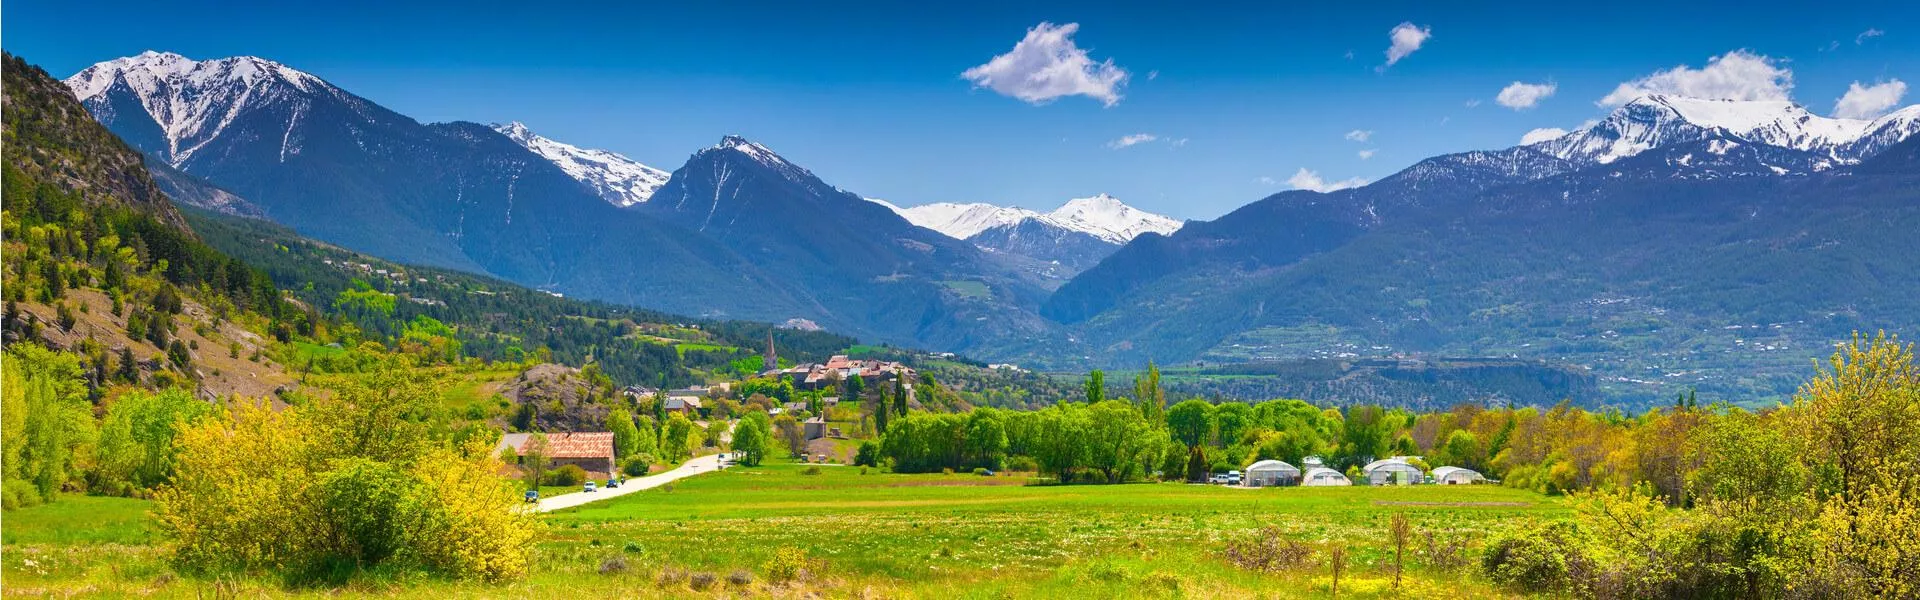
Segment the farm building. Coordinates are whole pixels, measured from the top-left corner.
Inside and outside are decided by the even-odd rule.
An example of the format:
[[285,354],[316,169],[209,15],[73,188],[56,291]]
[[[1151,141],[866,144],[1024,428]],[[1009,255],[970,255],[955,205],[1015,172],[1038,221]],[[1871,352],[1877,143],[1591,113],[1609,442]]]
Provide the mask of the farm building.
[[829,425],[827,421],[820,417],[812,417],[803,422],[803,439],[808,440],[820,439],[828,436],[829,430]]
[[[545,433],[547,445],[546,455],[552,467],[570,464],[579,466],[593,476],[603,477],[614,472],[614,438],[611,432],[581,432],[577,433]],[[495,450],[496,455],[510,448],[514,451],[515,463],[523,463],[533,436],[526,433],[510,433],[503,435]]]
[[1244,481],[1246,486],[1263,487],[1295,485],[1299,484],[1302,471],[1290,464],[1277,460],[1265,460],[1254,463],[1246,468]]
[[1485,481],[1485,476],[1475,471],[1461,467],[1443,466],[1434,469],[1431,473],[1436,484],[1447,485],[1479,483]]
[[679,412],[691,419],[699,419],[699,412],[703,404],[700,398],[691,396],[670,396],[664,401],[663,408],[666,412]]
[[1345,486],[1352,485],[1351,481],[1344,475],[1334,470],[1322,467],[1314,467],[1306,470],[1301,481],[1300,486]]
[[1407,462],[1405,458],[1398,457],[1372,461],[1362,468],[1369,485],[1409,485],[1422,482],[1425,474],[1421,469]]

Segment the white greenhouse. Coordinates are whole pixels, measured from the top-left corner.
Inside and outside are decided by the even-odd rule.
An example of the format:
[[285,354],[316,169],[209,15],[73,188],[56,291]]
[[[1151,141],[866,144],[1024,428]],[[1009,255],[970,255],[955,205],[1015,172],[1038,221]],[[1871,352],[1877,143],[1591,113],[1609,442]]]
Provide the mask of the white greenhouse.
[[1377,460],[1366,465],[1363,470],[1369,485],[1410,485],[1422,482],[1425,475],[1421,469],[1409,463],[1403,458],[1396,457],[1387,459]]
[[1435,483],[1442,485],[1460,485],[1484,482],[1485,478],[1482,474],[1466,468],[1447,466],[1443,466],[1433,469],[1432,474]]
[[1288,463],[1277,460],[1261,460],[1247,467],[1245,471],[1244,485],[1254,487],[1288,486],[1299,484],[1302,474],[1301,470]]
[[1351,481],[1344,475],[1334,470],[1321,467],[1314,467],[1306,471],[1300,485],[1305,486],[1345,486],[1352,485]]

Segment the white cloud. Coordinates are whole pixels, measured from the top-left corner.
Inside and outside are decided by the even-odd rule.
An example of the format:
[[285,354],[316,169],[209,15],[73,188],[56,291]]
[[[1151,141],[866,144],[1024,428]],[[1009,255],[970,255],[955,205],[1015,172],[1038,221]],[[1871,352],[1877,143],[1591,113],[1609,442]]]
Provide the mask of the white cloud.
[[1157,79],[1160,73],[1158,70],[1150,70],[1147,75],[1147,80],[1152,80]]
[[1856,36],[1856,45],[1862,45],[1866,40],[1885,35],[1885,32],[1876,28],[1869,28],[1869,29],[1861,33]]
[[1602,106],[1618,106],[1639,97],[1651,94],[1661,94],[1704,99],[1753,100],[1789,100],[1793,84],[1791,71],[1772,58],[1745,50],[1736,50],[1710,60],[1706,67],[1698,69],[1683,65],[1620,84],[1615,90],[1596,102]]
[[1907,84],[1896,79],[1868,86],[1864,86],[1857,81],[1852,83],[1846,93],[1836,101],[1833,116],[1852,119],[1870,119],[1880,116],[1898,105],[1907,90]]
[[1285,182],[1294,189],[1310,190],[1323,193],[1362,186],[1367,184],[1367,180],[1358,177],[1337,181],[1325,181],[1315,172],[1302,167],[1298,172]]
[[1520,145],[1529,145],[1557,138],[1566,135],[1569,131],[1559,128],[1537,128],[1524,133],[1520,141]]
[[1421,48],[1424,43],[1431,37],[1431,27],[1417,26],[1409,22],[1404,22],[1392,29],[1389,34],[1391,43],[1389,48],[1386,52],[1387,59],[1386,63],[1382,68],[1391,66]]
[[1368,141],[1373,133],[1373,130],[1360,130],[1356,129],[1345,134],[1345,139],[1357,142],[1364,142]]
[[1037,105],[1065,96],[1082,95],[1098,100],[1110,108],[1122,99],[1120,91],[1130,74],[1109,60],[1095,63],[1071,38],[1079,26],[1076,22],[1059,25],[1043,22],[1026,32],[1026,36],[1007,53],[994,57],[986,63],[966,70],[961,76],[978,86]]
[[1367,160],[1374,156],[1378,149],[1365,149],[1357,152],[1358,157],[1363,160]]
[[1107,147],[1115,149],[1120,149],[1130,147],[1139,144],[1157,140],[1158,136],[1148,133],[1140,133],[1127,135],[1120,138],[1108,142]]
[[1271,177],[1267,176],[1262,176],[1255,179],[1255,182],[1264,185],[1277,185],[1279,182]]
[[1189,138],[1184,137],[1169,141],[1171,147],[1176,148],[1181,148],[1188,144]]
[[1464,106],[1467,108],[1474,108],[1483,103],[1480,99],[1470,99],[1464,102]]
[[1557,84],[1552,82],[1537,84],[1532,84],[1516,81],[1500,91],[1495,99],[1497,104],[1515,110],[1522,110],[1535,107],[1543,100],[1552,96],[1557,90]]

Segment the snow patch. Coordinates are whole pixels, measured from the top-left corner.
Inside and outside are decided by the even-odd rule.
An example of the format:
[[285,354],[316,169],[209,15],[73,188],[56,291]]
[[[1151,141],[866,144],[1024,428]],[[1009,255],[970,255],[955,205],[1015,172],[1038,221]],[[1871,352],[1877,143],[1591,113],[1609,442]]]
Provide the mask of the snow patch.
[[1133,208],[1106,193],[1091,197],[1072,199],[1054,211],[1045,213],[1014,207],[1004,207],[983,203],[937,203],[907,208],[903,208],[883,200],[867,198],[891,209],[912,223],[963,240],[995,227],[1018,224],[1030,220],[1073,231],[1085,233],[1114,244],[1123,244],[1146,232],[1170,234],[1184,225],[1183,221]]
[[557,166],[568,175],[593,189],[600,197],[617,206],[628,207],[648,201],[656,191],[666,183],[671,174],[607,150],[582,148],[538,135],[519,122],[490,125],[493,129]]

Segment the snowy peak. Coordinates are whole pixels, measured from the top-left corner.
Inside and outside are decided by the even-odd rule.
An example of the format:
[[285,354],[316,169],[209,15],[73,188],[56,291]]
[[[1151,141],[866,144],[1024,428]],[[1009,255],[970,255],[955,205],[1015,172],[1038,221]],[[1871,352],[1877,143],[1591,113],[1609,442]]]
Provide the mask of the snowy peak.
[[702,151],[702,153],[713,151],[731,151],[744,156],[762,165],[790,175],[802,175],[810,178],[814,175],[809,171],[785,159],[767,147],[738,135],[725,135],[719,144]]
[[197,62],[175,53],[149,50],[135,56],[116,59],[95,64],[69,78],[65,82],[82,102],[102,94],[117,81],[124,81],[135,91],[144,96],[155,95],[162,87],[188,85],[204,87],[215,84],[236,83],[247,88],[274,81],[283,82],[305,92],[314,85],[326,85],[320,78],[276,62],[252,56],[243,56]]
[[1073,199],[1047,216],[1068,229],[1084,232],[1117,244],[1123,244],[1142,234],[1150,232],[1168,235],[1179,229],[1184,224],[1180,220],[1136,209],[1107,194],[1102,193],[1092,197]]
[[126,110],[143,111],[157,125],[164,150],[157,153],[174,166],[180,166],[242,115],[267,104],[283,108],[289,116],[288,137],[292,136],[292,122],[302,111],[308,95],[318,92],[347,96],[315,76],[269,60],[248,56],[196,61],[177,54],[148,51],[141,54],[95,64],[64,81],[79,100],[97,114]]
[[1034,211],[1012,207],[1003,207],[982,203],[937,203],[909,208],[901,208],[882,202],[913,224],[933,230],[953,238],[964,240],[993,227],[1017,224],[1028,219],[1043,218],[1041,214]]
[[582,148],[538,135],[520,122],[490,125],[496,131],[557,166],[568,175],[586,185],[602,198],[616,206],[627,207],[646,202],[671,177],[668,172],[643,164],[611,151]]
[[1849,163],[1862,158],[1851,150],[1853,144],[1872,130],[1873,123],[1861,120],[1821,117],[1789,101],[1746,101],[1701,99],[1649,94],[1626,103],[1595,124],[1559,137],[1532,145],[1556,157],[1586,164],[1605,164],[1661,146],[1705,140],[1718,137],[1730,137],[1754,143],[1820,153]]
[[1183,226],[1183,221],[1136,209],[1107,194],[1101,194],[1091,197],[1074,199],[1048,214],[1015,207],[1004,207],[982,203],[937,203],[903,209],[883,201],[872,200],[892,209],[913,224],[940,232],[951,237],[964,240],[996,227],[1016,225],[1032,220],[1063,229],[1085,233],[1112,244],[1124,244],[1143,233],[1150,232],[1169,234]]

